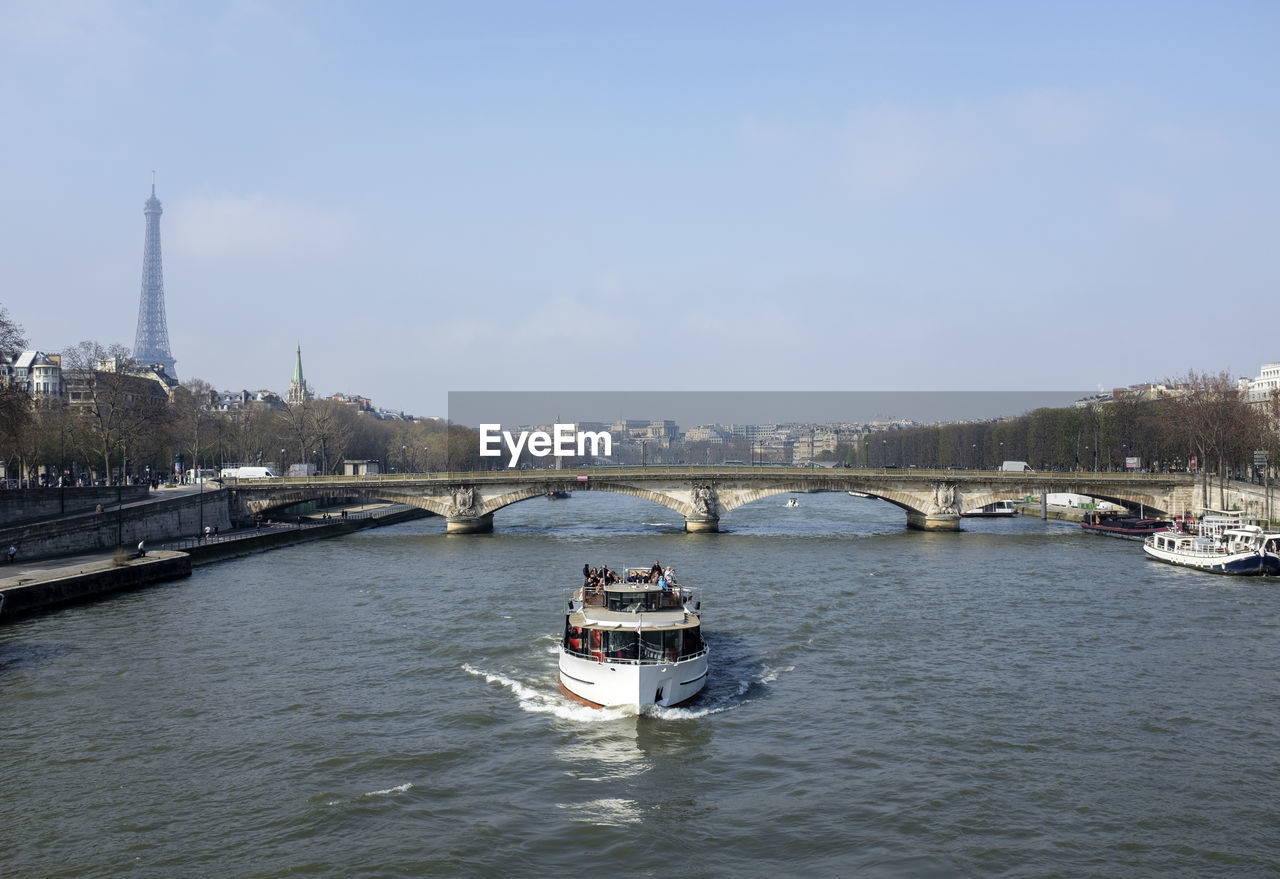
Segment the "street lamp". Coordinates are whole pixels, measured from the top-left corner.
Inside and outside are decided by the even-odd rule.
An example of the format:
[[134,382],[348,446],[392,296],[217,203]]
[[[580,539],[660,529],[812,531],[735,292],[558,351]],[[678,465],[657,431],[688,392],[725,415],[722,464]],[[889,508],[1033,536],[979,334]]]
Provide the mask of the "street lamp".
[[122,456],[120,475],[119,479],[117,483],[118,493],[117,517],[118,523],[118,547],[123,547],[123,538],[122,534],[123,524],[123,486],[127,457],[127,453],[123,441],[120,443]]

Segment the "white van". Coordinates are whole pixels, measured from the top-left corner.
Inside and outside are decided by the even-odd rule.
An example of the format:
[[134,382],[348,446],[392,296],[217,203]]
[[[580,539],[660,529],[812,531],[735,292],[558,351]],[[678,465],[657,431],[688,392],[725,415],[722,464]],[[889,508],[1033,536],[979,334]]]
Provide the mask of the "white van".
[[1006,472],[1034,472],[1032,468],[1025,462],[1021,461],[1004,461],[999,469]]
[[275,478],[276,475],[272,468],[263,466],[244,466],[240,467],[225,468],[221,470],[221,478],[251,479],[254,478]]

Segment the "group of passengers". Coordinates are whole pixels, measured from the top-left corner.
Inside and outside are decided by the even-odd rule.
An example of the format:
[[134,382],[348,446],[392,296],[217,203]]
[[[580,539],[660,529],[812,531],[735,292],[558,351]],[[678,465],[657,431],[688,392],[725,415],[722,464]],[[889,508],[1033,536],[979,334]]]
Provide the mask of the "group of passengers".
[[584,563],[583,573],[584,579],[584,586],[591,590],[598,591],[601,586],[617,583],[620,579],[616,573],[604,565],[598,568],[593,568]]
[[646,571],[642,569],[633,569],[628,571],[628,582],[646,583],[661,586],[664,590],[676,586],[674,572],[671,567],[663,568],[656,559],[652,566]]
[[[676,583],[673,569],[669,567],[663,568],[657,560],[648,570],[642,568],[628,569],[626,575],[626,583],[646,583],[660,586],[664,590],[676,587]],[[584,586],[590,591],[598,592],[601,587],[614,584],[621,581],[617,573],[603,565],[598,568],[594,568],[587,564],[583,566]]]

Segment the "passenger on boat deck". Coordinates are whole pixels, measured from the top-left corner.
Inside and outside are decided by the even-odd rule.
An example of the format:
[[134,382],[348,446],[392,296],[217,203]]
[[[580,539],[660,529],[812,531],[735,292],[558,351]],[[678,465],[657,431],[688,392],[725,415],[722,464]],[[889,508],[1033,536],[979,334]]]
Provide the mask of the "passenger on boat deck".
[[659,562],[656,559],[650,570],[647,582],[656,584],[663,573],[663,569]]
[[664,571],[664,575],[668,586],[673,587],[677,585],[672,567],[668,566]]

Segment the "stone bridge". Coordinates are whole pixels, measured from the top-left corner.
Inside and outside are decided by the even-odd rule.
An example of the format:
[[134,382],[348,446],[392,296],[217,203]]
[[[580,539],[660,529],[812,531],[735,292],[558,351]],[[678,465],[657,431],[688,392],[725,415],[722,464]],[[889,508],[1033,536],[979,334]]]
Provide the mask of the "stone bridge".
[[304,501],[355,498],[408,504],[446,517],[448,533],[492,532],[494,513],[505,506],[556,491],[606,491],[642,498],[667,507],[685,518],[687,532],[718,532],[720,518],[739,506],[778,494],[823,491],[850,491],[891,503],[905,510],[908,527],[923,530],[959,530],[960,513],[996,502],[1062,492],[1082,494],[1165,515],[1198,508],[1198,488],[1191,475],[1087,472],[1049,473],[954,470],[806,468],[786,466],[607,467],[582,470],[517,470],[363,476],[224,480],[232,495],[232,516],[244,519]]

